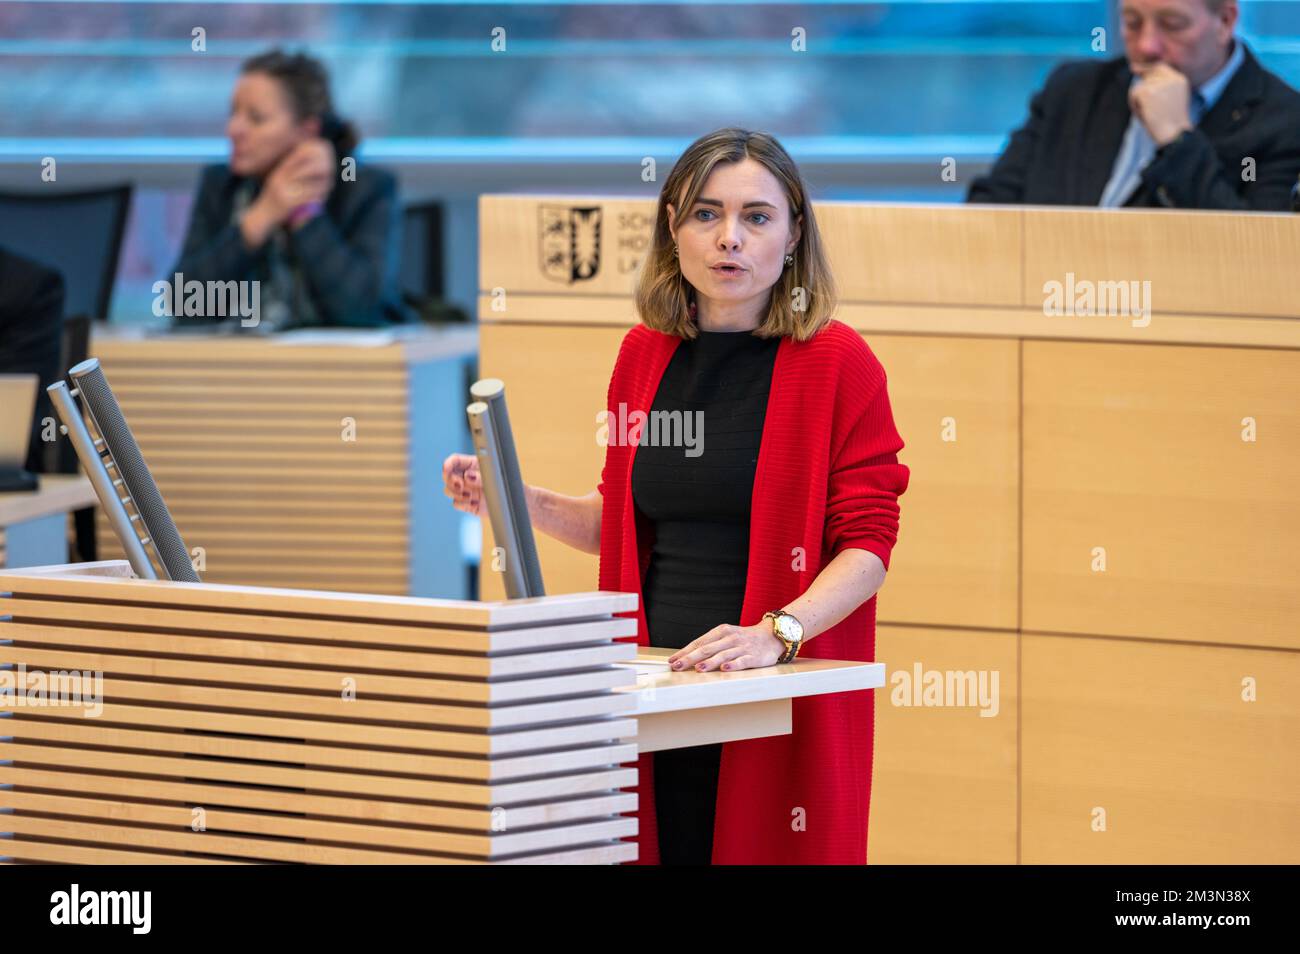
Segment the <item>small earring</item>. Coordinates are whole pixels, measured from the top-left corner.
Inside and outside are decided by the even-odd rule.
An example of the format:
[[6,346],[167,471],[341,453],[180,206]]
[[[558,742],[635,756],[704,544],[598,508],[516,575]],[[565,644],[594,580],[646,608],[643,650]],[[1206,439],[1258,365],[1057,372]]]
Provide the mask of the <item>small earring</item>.
[[792,254],[786,254],[784,259],[784,263],[786,266],[790,266],[794,264],[794,259]]
[[679,250],[678,245],[674,242],[673,250],[673,254],[674,258],[679,258]]

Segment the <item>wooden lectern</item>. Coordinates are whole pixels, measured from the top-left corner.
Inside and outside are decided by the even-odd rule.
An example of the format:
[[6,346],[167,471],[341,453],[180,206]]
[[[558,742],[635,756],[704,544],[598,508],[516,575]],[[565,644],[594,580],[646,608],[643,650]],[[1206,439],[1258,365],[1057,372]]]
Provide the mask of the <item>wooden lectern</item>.
[[616,863],[636,860],[636,796],[638,736],[650,750],[789,732],[793,696],[882,686],[883,664],[816,660],[733,673],[670,673],[660,651],[626,641],[635,635],[636,594],[594,591],[496,603],[134,579],[125,560],[0,572],[0,663],[5,663],[0,741],[0,828],[13,833],[0,852],[17,862],[132,863]]

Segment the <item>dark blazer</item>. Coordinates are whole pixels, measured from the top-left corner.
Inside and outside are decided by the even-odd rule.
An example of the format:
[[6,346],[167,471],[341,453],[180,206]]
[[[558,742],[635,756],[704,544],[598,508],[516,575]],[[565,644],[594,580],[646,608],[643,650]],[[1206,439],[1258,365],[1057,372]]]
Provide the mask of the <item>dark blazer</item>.
[[[395,177],[380,169],[358,164],[355,181],[337,181],[325,205],[325,211],[289,235],[289,253],[304,276],[322,325],[373,327],[406,320],[398,294],[401,213]],[[223,164],[204,168],[181,255],[166,280],[171,281],[174,273],[181,273],[184,281],[268,280],[269,268],[265,248],[251,252],[246,249],[237,226],[231,221],[236,191],[244,180]]]
[[[1247,47],[1244,59],[1212,108],[1203,116],[1198,126],[1161,150],[1142,173],[1142,182],[1125,205],[1201,209],[1290,210],[1290,193],[1300,173],[1300,94],[1261,66]],[[1103,62],[1070,62],[1057,67],[1031,102],[1028,122],[1013,133],[1008,146],[987,175],[973,181],[967,196],[969,202],[1096,206],[1109,179],[1131,114],[1127,97],[1132,74],[1124,57]],[[1255,159],[1255,181],[1243,181],[1243,158]]]
[[34,373],[40,376],[40,388],[32,428],[32,438],[25,466],[28,471],[42,472],[43,444],[40,439],[41,420],[55,414],[45,388],[59,378],[63,370],[58,367],[61,354],[65,282],[59,271],[0,248],[0,373]]

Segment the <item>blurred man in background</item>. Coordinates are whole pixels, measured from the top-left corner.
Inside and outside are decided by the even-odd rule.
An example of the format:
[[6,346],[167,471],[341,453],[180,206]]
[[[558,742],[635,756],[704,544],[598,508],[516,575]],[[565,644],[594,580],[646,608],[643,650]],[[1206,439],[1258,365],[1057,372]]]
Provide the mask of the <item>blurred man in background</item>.
[[1012,134],[1009,144],[988,174],[972,182],[968,202],[1288,211],[1291,191],[1300,173],[1300,94],[1261,66],[1235,32],[1239,12],[1237,0],[1122,0],[1120,9],[1126,57],[1102,62],[1072,62],[1057,67],[1031,101],[1028,122]]

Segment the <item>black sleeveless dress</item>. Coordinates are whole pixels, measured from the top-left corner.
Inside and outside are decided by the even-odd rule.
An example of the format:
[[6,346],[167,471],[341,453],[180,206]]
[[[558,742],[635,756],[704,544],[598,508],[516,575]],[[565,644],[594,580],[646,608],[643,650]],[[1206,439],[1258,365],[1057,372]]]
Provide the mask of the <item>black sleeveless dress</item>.
[[[663,376],[650,411],[681,412],[680,421],[658,428],[658,439],[673,443],[654,445],[649,421],[636,451],[631,482],[635,507],[655,524],[655,540],[642,588],[650,645],[679,649],[720,623],[739,624],[746,584],[752,488],[779,338],[761,339],[748,332],[700,332],[698,338],[680,342]],[[710,864],[721,743],[653,753],[655,795],[661,864]]]

